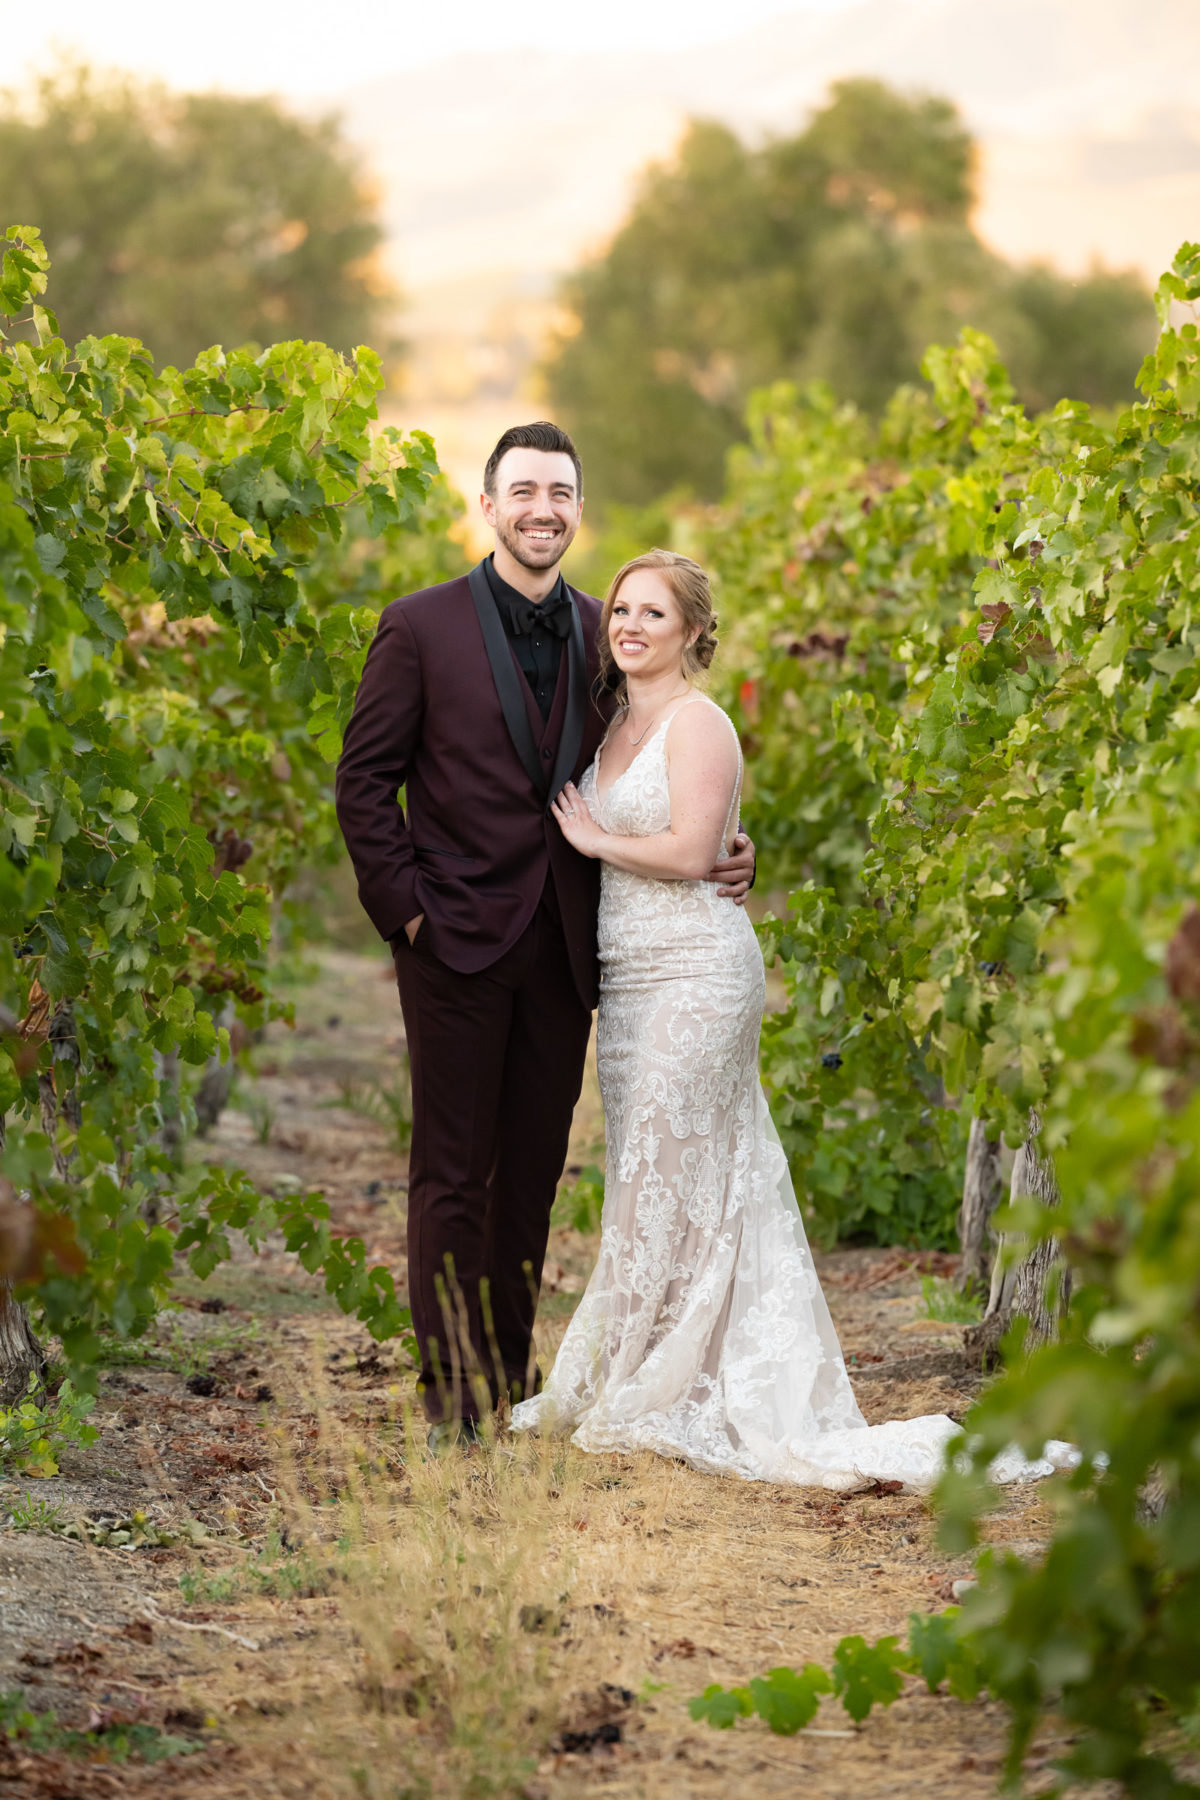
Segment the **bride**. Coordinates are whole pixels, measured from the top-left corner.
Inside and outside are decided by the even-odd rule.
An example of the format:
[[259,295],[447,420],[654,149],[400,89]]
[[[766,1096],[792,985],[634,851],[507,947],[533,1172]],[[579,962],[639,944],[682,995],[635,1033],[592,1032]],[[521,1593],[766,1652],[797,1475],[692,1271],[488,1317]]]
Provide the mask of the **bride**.
[[[603,864],[599,925],[601,982],[596,1051],[608,1138],[600,1256],[543,1390],[513,1408],[513,1429],[568,1433],[588,1452],[651,1450],[710,1473],[847,1490],[881,1478],[924,1489],[936,1479],[956,1424],[940,1415],[867,1426],[856,1404],[758,1075],[759,1035],[765,996],[764,967],[753,927],[744,910],[719,899],[704,876],[733,842],[742,780],[741,748],[731,719],[694,685],[716,652],[715,622],[707,576],[696,562],[654,549],[628,562],[614,578],[601,621],[600,655],[624,702],[592,766],[554,802],[555,818],[572,846]],[[1047,1445],[1047,1460],[1031,1463],[1008,1451],[991,1470],[998,1480],[1043,1475],[1070,1456],[1067,1446]]]

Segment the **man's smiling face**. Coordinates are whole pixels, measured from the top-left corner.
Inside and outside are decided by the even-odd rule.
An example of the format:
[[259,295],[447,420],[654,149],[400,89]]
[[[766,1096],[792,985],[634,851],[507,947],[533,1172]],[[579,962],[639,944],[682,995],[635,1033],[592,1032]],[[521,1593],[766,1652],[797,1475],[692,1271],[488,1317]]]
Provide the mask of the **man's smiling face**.
[[494,529],[499,543],[518,564],[531,571],[547,570],[558,564],[577,533],[582,511],[582,500],[577,492],[574,462],[567,453],[515,447],[506,452],[495,471],[495,496],[485,493],[480,497],[485,518]]

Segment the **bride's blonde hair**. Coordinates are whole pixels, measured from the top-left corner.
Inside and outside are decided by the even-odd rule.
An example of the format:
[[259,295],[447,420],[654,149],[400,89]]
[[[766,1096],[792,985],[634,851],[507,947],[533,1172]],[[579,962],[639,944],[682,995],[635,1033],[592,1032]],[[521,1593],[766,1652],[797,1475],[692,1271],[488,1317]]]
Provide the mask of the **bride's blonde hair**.
[[612,612],[621,586],[630,574],[641,569],[654,570],[663,576],[680,611],[687,635],[695,640],[685,644],[682,659],[682,671],[689,682],[694,682],[710,666],[718,646],[717,623],[708,576],[702,567],[686,556],[660,548],[654,548],[624,563],[614,576],[604,602],[597,646],[603,684],[623,702],[626,688],[625,676],[617,668],[609,644],[609,628]]

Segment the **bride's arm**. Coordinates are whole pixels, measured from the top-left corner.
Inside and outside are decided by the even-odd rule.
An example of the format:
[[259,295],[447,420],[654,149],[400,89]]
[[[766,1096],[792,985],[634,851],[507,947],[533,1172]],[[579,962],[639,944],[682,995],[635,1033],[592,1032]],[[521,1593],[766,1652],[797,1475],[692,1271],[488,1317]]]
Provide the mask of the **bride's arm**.
[[722,837],[729,820],[739,772],[738,751],[727,721],[713,707],[690,705],[681,709],[669,726],[667,735],[670,820],[669,830],[650,836],[621,836],[605,832],[592,817],[574,785],[569,783],[554,803],[553,812],[567,840],[584,855],[600,859],[632,873],[656,879],[697,880],[708,875],[723,849]]

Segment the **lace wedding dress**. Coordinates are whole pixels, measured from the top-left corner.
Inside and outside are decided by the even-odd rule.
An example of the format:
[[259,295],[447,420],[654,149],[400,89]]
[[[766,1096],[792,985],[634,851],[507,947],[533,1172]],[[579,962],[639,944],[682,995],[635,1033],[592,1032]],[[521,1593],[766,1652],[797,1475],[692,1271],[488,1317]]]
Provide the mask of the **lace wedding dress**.
[[[940,1473],[945,1445],[958,1429],[945,1415],[867,1425],[858,1409],[810,1252],[782,1150],[758,1077],[759,1034],[764,1002],[764,967],[751,920],[709,882],[642,878],[604,863],[599,920],[601,979],[597,1055],[607,1133],[607,1167],[599,1259],[542,1392],[513,1408],[513,1429],[573,1434],[574,1443],[592,1452],[652,1450],[711,1473],[850,1491],[877,1478],[926,1489]],[[666,743],[672,712],[604,795],[598,788],[599,756],[580,781],[580,791],[594,819],[611,833],[638,837],[666,831],[670,820]],[[1014,1451],[992,1467],[999,1480],[1049,1474],[1052,1460],[1028,1463]]]

